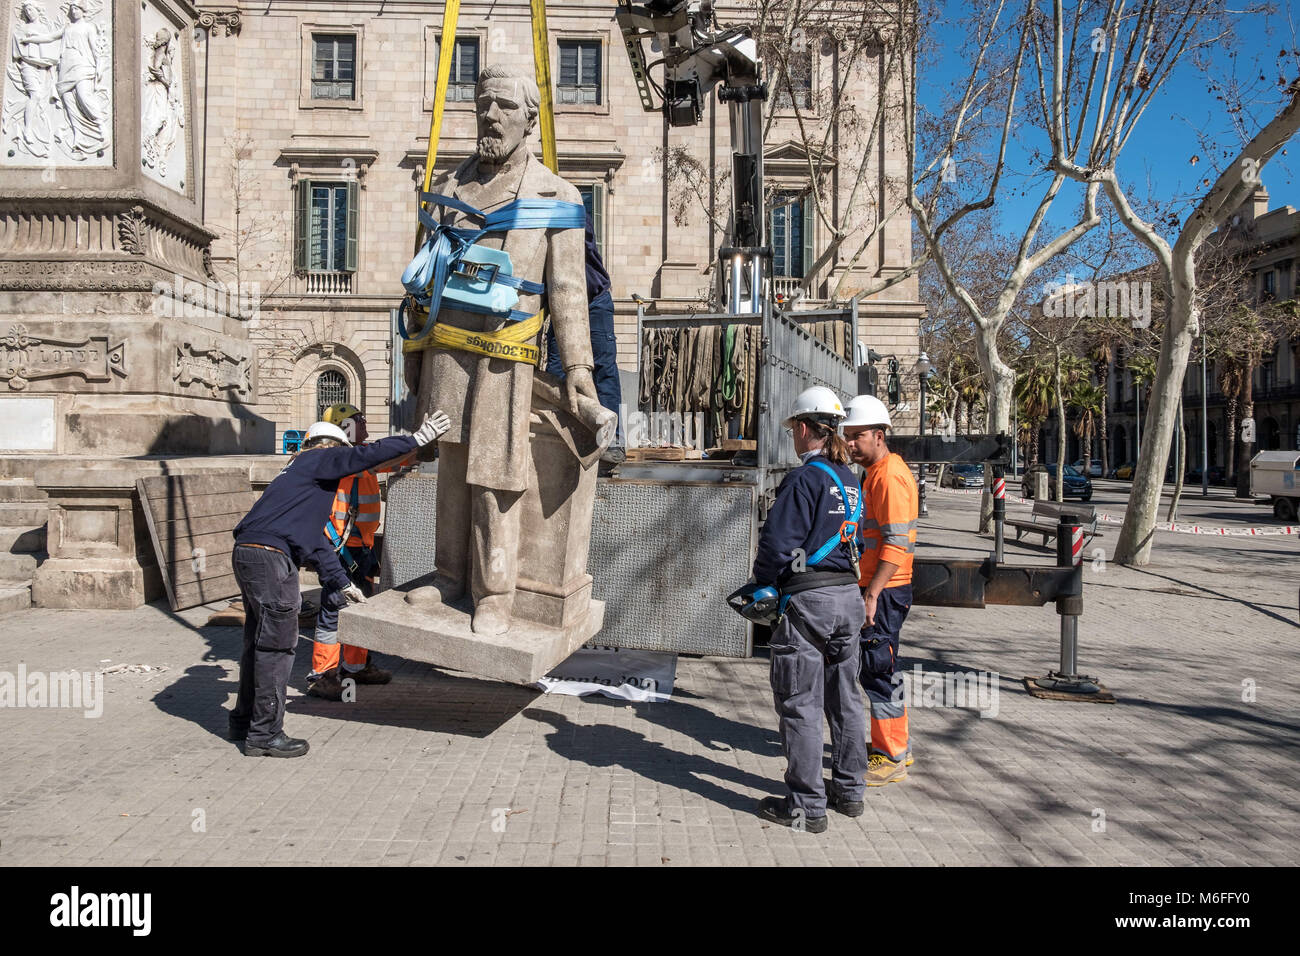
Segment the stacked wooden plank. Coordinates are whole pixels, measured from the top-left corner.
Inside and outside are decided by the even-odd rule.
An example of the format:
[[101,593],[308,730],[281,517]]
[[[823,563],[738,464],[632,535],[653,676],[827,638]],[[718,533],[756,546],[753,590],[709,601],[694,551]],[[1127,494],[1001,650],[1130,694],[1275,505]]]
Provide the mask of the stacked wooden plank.
[[200,473],[137,479],[136,484],[171,607],[180,610],[239,595],[231,561],[234,528],[252,506],[257,497],[245,472],[231,471],[212,471]]

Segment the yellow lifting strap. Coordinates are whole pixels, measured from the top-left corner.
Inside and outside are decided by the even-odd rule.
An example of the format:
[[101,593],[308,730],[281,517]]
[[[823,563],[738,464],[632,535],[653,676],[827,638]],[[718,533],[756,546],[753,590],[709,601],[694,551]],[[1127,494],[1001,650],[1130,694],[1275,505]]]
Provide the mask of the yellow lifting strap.
[[[540,347],[528,344],[544,327],[545,309],[536,315],[495,332],[476,333],[438,323],[429,335],[420,340],[403,342],[403,353],[411,353],[430,347],[450,348],[536,365],[540,355]],[[530,0],[535,72],[540,97],[539,124],[543,150],[543,164],[558,175],[558,157],[556,145],[549,48],[545,0]],[[460,0],[446,0],[439,51],[439,58],[422,193],[431,191],[456,39]],[[423,237],[423,226],[418,224],[414,248],[418,250]]]
[[493,332],[476,332],[437,322],[429,335],[421,340],[403,342],[404,355],[428,348],[456,349],[495,358],[535,365],[540,357],[540,347],[531,343],[542,329],[543,314],[539,313],[529,318]]

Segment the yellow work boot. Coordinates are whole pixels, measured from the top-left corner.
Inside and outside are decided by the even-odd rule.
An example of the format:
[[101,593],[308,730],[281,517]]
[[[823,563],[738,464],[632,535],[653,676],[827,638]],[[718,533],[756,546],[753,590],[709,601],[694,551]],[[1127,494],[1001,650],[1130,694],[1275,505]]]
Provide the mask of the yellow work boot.
[[865,776],[866,785],[870,787],[883,786],[890,783],[906,779],[908,772],[903,761],[894,761],[881,754],[871,754],[869,758],[869,769]]
[[911,749],[909,745],[905,758],[904,763],[906,767],[911,767],[915,761]]

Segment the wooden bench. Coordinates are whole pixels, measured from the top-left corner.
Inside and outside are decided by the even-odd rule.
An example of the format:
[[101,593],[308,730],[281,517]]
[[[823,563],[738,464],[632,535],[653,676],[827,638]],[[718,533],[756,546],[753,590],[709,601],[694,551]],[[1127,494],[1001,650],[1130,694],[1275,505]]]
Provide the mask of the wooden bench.
[[1049,539],[1056,537],[1060,516],[1064,514],[1076,517],[1083,529],[1085,538],[1103,536],[1097,528],[1096,508],[1087,504],[1059,504],[1039,499],[1034,501],[1030,520],[1006,518],[1003,524],[1015,528],[1017,542],[1025,532],[1042,535],[1042,543],[1045,547]]

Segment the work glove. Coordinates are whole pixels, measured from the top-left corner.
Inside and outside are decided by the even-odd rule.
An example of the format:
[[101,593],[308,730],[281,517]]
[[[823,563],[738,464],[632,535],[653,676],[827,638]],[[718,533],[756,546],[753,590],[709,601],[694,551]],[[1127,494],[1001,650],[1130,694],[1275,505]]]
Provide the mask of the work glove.
[[348,602],[352,604],[363,604],[367,602],[367,598],[359,587],[355,584],[350,584],[340,592],[345,596]]
[[417,431],[412,435],[418,446],[422,447],[436,440],[450,429],[450,420],[444,412],[437,410],[432,415],[428,416]]

